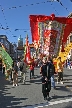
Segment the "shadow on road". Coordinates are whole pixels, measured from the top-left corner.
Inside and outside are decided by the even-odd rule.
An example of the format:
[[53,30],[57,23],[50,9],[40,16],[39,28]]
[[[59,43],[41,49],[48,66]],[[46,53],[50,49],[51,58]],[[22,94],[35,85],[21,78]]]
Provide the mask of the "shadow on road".
[[64,77],[67,77],[72,76],[72,74],[66,74],[68,75],[64,74]]
[[60,98],[58,99],[62,98],[60,99],[65,98],[67,97],[68,98],[72,98],[72,95],[62,96],[54,95],[54,97],[53,95],[51,99],[55,99]]
[[0,108],[9,108],[7,107],[14,108],[20,108],[22,107],[18,105],[23,102],[21,102],[21,100],[25,100],[29,98],[17,98],[14,96],[7,96],[8,94],[12,94],[10,93],[6,93],[10,88],[7,87],[8,84],[9,86],[9,81],[5,80],[5,78],[0,71]]
[[30,80],[30,83],[41,84],[42,84],[41,79],[34,79]]

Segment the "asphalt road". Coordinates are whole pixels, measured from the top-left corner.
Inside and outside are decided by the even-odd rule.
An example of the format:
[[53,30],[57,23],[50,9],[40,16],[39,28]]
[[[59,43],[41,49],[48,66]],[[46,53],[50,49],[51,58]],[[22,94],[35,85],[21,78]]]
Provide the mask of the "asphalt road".
[[[12,86],[8,80],[7,82],[1,72],[0,73],[0,108],[72,108],[72,70],[64,69],[64,82],[63,86],[62,84],[56,84],[56,90],[51,89],[50,96],[50,101],[45,101],[43,98],[41,90],[41,77],[39,73],[39,69],[35,68],[35,78],[31,81],[30,82],[29,75],[29,69],[26,75],[26,84],[24,85],[23,83],[19,83],[19,86],[15,87]],[[57,77],[57,76],[56,74],[55,77],[55,81]],[[20,79],[20,74],[19,76],[19,81]]]

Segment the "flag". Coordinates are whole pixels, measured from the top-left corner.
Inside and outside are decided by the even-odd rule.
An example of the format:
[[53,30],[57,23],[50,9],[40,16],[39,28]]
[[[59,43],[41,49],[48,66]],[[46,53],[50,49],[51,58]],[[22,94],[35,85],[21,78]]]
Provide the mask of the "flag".
[[27,63],[29,63],[31,58],[30,52],[30,48],[28,39],[27,37],[26,48],[26,59]]
[[26,39],[25,52],[25,56],[24,60],[28,65],[31,59],[30,48],[28,38],[28,34],[26,38]]
[[24,43],[24,60],[26,63],[25,59],[26,61],[26,45]]

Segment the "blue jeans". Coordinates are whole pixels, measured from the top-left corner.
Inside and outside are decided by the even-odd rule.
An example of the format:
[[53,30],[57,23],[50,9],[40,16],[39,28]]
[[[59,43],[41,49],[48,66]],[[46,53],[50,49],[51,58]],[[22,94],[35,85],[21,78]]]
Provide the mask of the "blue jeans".
[[52,75],[51,78],[51,84],[54,89],[55,86],[54,75]]

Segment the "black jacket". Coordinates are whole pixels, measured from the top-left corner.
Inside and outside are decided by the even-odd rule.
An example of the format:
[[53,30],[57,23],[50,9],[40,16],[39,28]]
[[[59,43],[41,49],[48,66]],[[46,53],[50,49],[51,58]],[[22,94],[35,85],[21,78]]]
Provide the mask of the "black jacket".
[[55,67],[53,63],[49,62],[47,62],[47,65],[49,66],[49,70],[50,78],[53,74],[54,76],[55,71]]
[[[50,77],[51,79],[50,72],[50,65],[46,63],[44,63],[41,68],[41,71],[43,78],[44,76],[43,81],[45,77],[47,77],[49,81]],[[47,68],[48,68],[48,69],[47,70]]]

